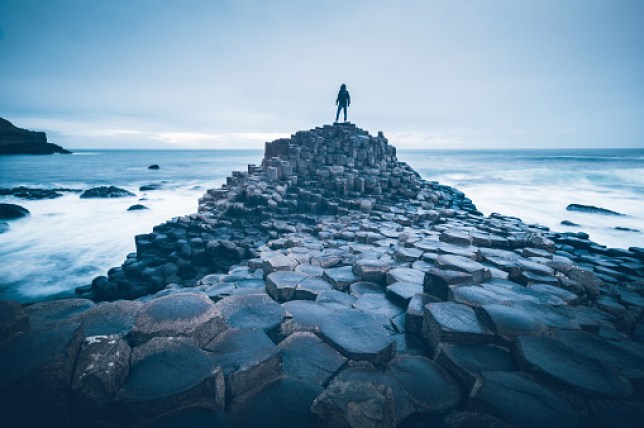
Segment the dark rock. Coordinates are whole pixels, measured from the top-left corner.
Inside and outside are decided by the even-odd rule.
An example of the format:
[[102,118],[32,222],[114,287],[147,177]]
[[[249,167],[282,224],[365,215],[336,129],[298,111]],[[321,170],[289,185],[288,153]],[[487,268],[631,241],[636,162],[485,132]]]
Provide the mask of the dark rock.
[[473,408],[487,411],[514,426],[529,427],[580,427],[579,417],[575,411],[560,395],[520,373],[497,371],[491,371],[482,373],[482,384],[474,391],[471,399]]
[[0,301],[0,344],[5,340],[9,339],[19,333],[29,331],[29,319],[27,314],[22,305],[16,302],[10,301]]
[[613,228],[614,230],[621,231],[638,233],[641,231],[639,229],[629,228],[627,227],[617,226]]
[[435,296],[440,299],[445,300],[447,299],[449,290],[451,285],[464,284],[473,280],[474,276],[470,273],[453,270],[447,270],[432,268],[425,273],[423,286],[425,293]]
[[159,170],[160,168],[160,166],[156,164],[151,164],[153,165],[148,166],[148,169],[153,170]]
[[334,309],[330,306],[307,300],[294,300],[281,305],[287,313],[287,318],[282,324],[280,334],[283,338],[295,332],[317,332],[321,323],[324,319],[333,316]]
[[87,309],[75,318],[82,323],[84,333],[86,337],[111,335],[126,336],[130,333],[134,325],[136,316],[143,305],[141,302],[136,301],[118,300],[120,301],[102,303]]
[[321,420],[323,426],[344,428],[353,427],[373,427],[392,428],[396,426],[395,417],[395,410],[392,391],[390,387],[367,382],[334,382],[315,399],[310,410]]
[[30,188],[22,186],[14,188],[0,188],[0,195],[5,196],[11,195],[20,198],[30,200],[55,199],[64,195],[60,192],[80,192],[80,190],[63,188],[44,189],[38,188]]
[[189,337],[197,340],[200,345],[206,344],[225,329],[224,320],[220,308],[215,306],[206,295],[193,293],[177,293],[152,300],[140,309],[137,313],[134,326],[129,336],[131,344],[141,344],[154,337],[162,336],[169,337]]
[[71,386],[74,404],[73,409],[73,419],[76,424],[91,425],[97,420],[111,418],[111,399],[124,383],[128,375],[131,350],[127,343],[120,336],[113,336],[92,336],[85,339],[77,359]]
[[353,268],[350,266],[344,266],[342,267],[328,268],[324,270],[324,278],[330,282],[336,290],[342,291],[346,291],[352,283],[356,282],[361,279],[353,273]]
[[576,204],[569,204],[566,208],[566,210],[571,211],[575,211],[598,214],[609,215],[623,216],[626,214],[619,213],[611,210],[590,205]]
[[633,389],[629,382],[615,370],[613,370],[592,355],[578,351],[559,340],[550,337],[528,336],[517,337],[514,353],[521,366],[558,384],[575,392],[591,396],[608,397],[626,397],[633,393]]
[[317,421],[310,410],[315,398],[324,391],[321,386],[301,380],[289,378],[281,378],[273,381],[261,388],[242,397],[232,405],[231,410],[235,427],[244,428],[253,428],[261,426],[270,427],[299,428],[315,426]]
[[441,302],[439,303],[430,303],[425,306],[424,313],[424,319],[422,333],[423,337],[431,346],[436,352],[439,342],[460,343],[483,343],[491,339],[491,335],[487,328],[479,321],[473,309],[469,306],[452,302]]
[[465,391],[470,391],[481,374],[486,371],[514,371],[514,366],[511,353],[504,348],[492,345],[466,344],[444,344],[441,349],[436,361],[453,375],[460,383],[463,387]]
[[597,426],[604,427],[637,428],[641,426],[642,420],[644,420],[644,404],[640,402],[620,400],[586,400],[593,422]]
[[575,227],[579,227],[580,225],[569,220],[562,220],[560,223],[561,225]]
[[133,349],[131,357],[131,368],[126,382],[116,395],[114,405],[115,412],[119,419],[130,424],[158,418],[160,414],[193,407],[215,410],[223,407],[225,395],[224,379],[222,370],[214,365],[211,355],[200,349],[194,340],[178,337],[155,337],[144,344]]
[[314,334],[307,332],[299,332],[291,335],[281,342],[279,344],[282,356],[282,371],[288,376],[316,384],[323,385],[344,365],[347,359],[334,349],[325,343]]
[[102,186],[94,188],[84,191],[80,196],[80,198],[116,198],[136,196],[136,195],[124,189],[119,188],[114,186]]
[[0,219],[5,220],[11,220],[21,218],[26,216],[31,213],[25,208],[21,206],[13,204],[0,203]]
[[307,276],[303,273],[291,271],[276,271],[269,274],[266,278],[266,291],[273,299],[280,302],[284,302],[295,298],[296,289],[300,283],[307,279]]
[[47,137],[45,133],[32,131],[16,127],[6,119],[0,118],[0,155],[33,154],[69,154],[70,152],[55,144],[47,142]]
[[546,333],[546,327],[534,318],[527,311],[498,304],[492,304],[490,305],[483,305],[476,308],[478,315],[489,328],[496,333],[497,337],[505,342],[512,342],[517,336],[526,335],[537,335]]
[[424,277],[425,273],[422,271],[410,268],[395,268],[388,271],[386,275],[386,282],[388,286],[396,282],[403,282],[414,283],[422,285],[424,281]]
[[139,187],[139,191],[151,191],[158,190],[163,188],[163,184],[159,183],[153,183],[151,184],[143,185]]
[[436,267],[446,270],[451,270],[462,271],[473,276],[473,281],[480,282],[491,278],[490,270],[483,265],[468,258],[454,255],[440,255],[436,260]]
[[63,299],[61,300],[56,300],[40,302],[25,307],[25,311],[29,317],[32,328],[37,328],[46,327],[50,325],[70,320],[87,310],[96,306],[92,301],[84,299]]
[[381,317],[388,321],[405,312],[405,310],[401,305],[397,304],[390,300],[384,294],[367,293],[358,298],[353,305],[353,307],[369,314],[379,317]]
[[279,349],[261,329],[229,329],[206,345],[205,349],[213,353],[215,363],[222,368],[225,379],[226,400],[229,401],[246,393],[252,389],[260,386],[275,378],[280,374],[281,356]]
[[216,305],[223,316],[228,327],[237,329],[246,328],[253,328],[260,329],[268,333],[278,330],[280,325],[286,316],[286,311],[277,303],[268,296],[263,294],[250,294],[244,295],[231,296],[219,301]]
[[395,342],[389,333],[378,319],[370,315],[357,310],[338,310],[333,316],[321,321],[319,332],[323,339],[349,359],[367,361],[377,364],[383,364],[390,360],[395,353]]
[[8,224],[4,222],[0,222],[0,233],[4,233],[8,231],[9,230],[9,226]]
[[147,206],[140,204],[136,204],[131,206],[126,210],[131,211],[140,210],[144,210],[149,209]]
[[0,400],[4,421],[19,421],[22,426],[70,426],[69,414],[70,406],[69,388],[75,361],[82,342],[82,331],[78,323],[67,322],[49,325],[23,334],[19,334],[4,342],[0,349]]
[[391,265],[386,261],[374,258],[363,258],[354,263],[353,268],[354,274],[364,281],[373,282],[379,284],[385,284],[387,272],[391,269]]
[[316,298],[315,302],[335,309],[344,309],[351,308],[353,304],[357,299],[354,297],[345,293],[335,290],[321,291]]
[[410,283],[402,282],[396,282],[387,287],[386,292],[387,296],[399,304],[406,306],[413,297],[418,293],[423,293],[423,286],[419,284]]

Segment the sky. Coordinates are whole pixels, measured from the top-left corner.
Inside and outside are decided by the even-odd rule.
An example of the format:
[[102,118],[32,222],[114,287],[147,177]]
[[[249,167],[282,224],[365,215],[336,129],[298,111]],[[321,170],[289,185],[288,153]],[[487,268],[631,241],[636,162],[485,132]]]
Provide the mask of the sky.
[[569,148],[628,147],[644,149],[644,0],[524,0],[366,1],[200,0],[0,0],[0,115],[21,127],[46,131],[51,141],[72,149],[113,148],[168,149],[201,148],[261,149],[263,142],[332,122],[335,114],[335,99],[340,83],[346,83],[352,98],[348,120],[373,133],[382,130],[391,142],[404,149]]

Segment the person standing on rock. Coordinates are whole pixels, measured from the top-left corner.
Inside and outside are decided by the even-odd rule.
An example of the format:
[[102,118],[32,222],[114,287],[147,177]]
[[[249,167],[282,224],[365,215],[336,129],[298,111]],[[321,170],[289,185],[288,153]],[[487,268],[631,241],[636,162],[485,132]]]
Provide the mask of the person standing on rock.
[[336,105],[338,106],[335,121],[337,124],[341,110],[344,110],[344,122],[347,122],[347,109],[351,102],[350,95],[346,88],[346,84],[342,84],[339,91],[336,101]]

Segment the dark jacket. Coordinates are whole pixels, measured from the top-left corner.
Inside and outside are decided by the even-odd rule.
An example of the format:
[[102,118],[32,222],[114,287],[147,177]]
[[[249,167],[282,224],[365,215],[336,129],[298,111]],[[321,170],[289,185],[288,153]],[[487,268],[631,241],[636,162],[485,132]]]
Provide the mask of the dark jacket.
[[337,98],[336,103],[337,104],[341,106],[349,106],[350,104],[350,96],[349,92],[345,89],[341,89],[338,94]]

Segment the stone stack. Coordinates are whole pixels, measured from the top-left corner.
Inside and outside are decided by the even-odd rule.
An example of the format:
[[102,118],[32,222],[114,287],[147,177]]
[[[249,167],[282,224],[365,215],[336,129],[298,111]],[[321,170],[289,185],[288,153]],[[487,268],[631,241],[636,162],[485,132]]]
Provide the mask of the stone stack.
[[0,407],[6,420],[22,419],[12,425],[153,426],[407,426],[558,426],[637,427],[644,417],[644,249],[608,249],[589,240],[587,234],[561,234],[496,213],[485,218],[460,191],[421,179],[395,156],[395,151],[381,135],[373,137],[351,125],[332,125],[268,143],[262,164],[233,174],[221,188],[207,191],[196,214],[172,220],[137,238],[137,253],[94,283],[86,293],[98,300],[137,298],[96,304],[86,298],[47,302],[26,306],[0,301]]

